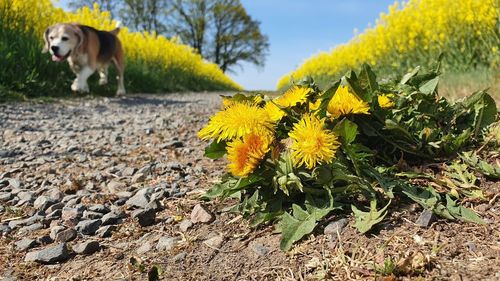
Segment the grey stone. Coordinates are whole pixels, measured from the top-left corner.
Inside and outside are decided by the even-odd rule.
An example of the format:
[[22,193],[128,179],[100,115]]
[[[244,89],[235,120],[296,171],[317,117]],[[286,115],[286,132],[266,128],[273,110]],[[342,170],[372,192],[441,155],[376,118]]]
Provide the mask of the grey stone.
[[[81,199],[80,197],[75,194],[70,194],[72,195],[66,195],[61,202],[66,203],[70,201],[70,200],[77,199]],[[75,205],[79,203],[81,202],[76,202]]]
[[53,242],[53,238],[52,240],[49,235],[44,235],[36,238],[37,243],[44,245],[45,245],[49,244]]
[[423,227],[428,227],[431,223],[431,222],[435,220],[435,216],[432,210],[426,209],[420,214],[420,215],[418,219],[417,219],[415,223],[420,226]]
[[119,198],[123,198],[128,199],[133,196],[134,193],[133,193],[129,191],[121,191],[115,194],[115,195],[119,197]]
[[55,187],[50,189],[44,194],[47,196],[57,202],[60,202],[64,197],[64,193],[60,191],[57,187]]
[[77,219],[81,218],[83,214],[83,210],[78,209],[76,208],[72,208],[64,207],[62,210],[61,219],[64,220],[70,220]]
[[14,195],[12,193],[8,192],[1,192],[0,195],[0,202],[6,202],[12,199],[13,197],[14,199]]
[[251,248],[253,252],[260,256],[264,256],[268,254],[270,251],[270,249],[261,244],[257,243],[258,244],[254,244]]
[[479,205],[475,207],[475,210],[482,213],[488,211],[491,207],[492,206],[487,203],[482,203],[484,204],[479,204]]
[[215,216],[203,206],[201,204],[197,204],[193,209],[190,217],[192,222],[195,223],[209,223],[215,220]]
[[57,209],[47,215],[46,218],[50,220],[57,219],[59,219],[61,217],[62,211],[61,209]]
[[102,204],[94,204],[87,209],[90,211],[97,212],[102,214],[106,214],[106,213],[110,212],[110,209]]
[[75,152],[80,150],[80,148],[78,146],[74,145],[70,145],[66,150],[67,153]]
[[65,205],[65,206],[69,208],[73,207],[77,205],[81,202],[81,198],[77,196],[76,198],[72,198],[67,201]]
[[111,135],[110,141],[112,142],[116,142],[121,143],[123,139],[121,135],[117,134],[112,134],[114,135]]
[[27,238],[25,237],[15,243],[16,250],[20,251],[24,251],[36,246],[38,244],[35,239]]
[[38,215],[34,215],[30,217],[25,219],[19,220],[14,220],[9,222],[9,227],[13,229],[14,229],[21,226],[28,226],[34,224],[34,223],[42,221],[45,217]]
[[174,140],[175,141],[171,141],[162,145],[162,148],[177,148],[184,147],[184,143],[182,141]]
[[0,234],[7,234],[11,232],[12,230],[12,228],[8,225],[4,224],[0,224]]
[[123,206],[126,202],[129,199],[127,198],[121,197],[123,198],[120,198],[114,201],[113,204],[116,206]]
[[89,255],[94,253],[100,250],[100,245],[98,241],[87,241],[77,244],[72,248],[75,253],[83,255]]
[[185,232],[190,228],[194,225],[193,224],[190,220],[184,219],[179,225],[179,227],[180,231]]
[[149,199],[152,201],[156,200],[160,200],[164,198],[169,196],[169,193],[167,191],[161,190],[159,191],[158,191],[152,194],[151,198]]
[[37,230],[43,229],[44,227],[44,225],[40,223],[34,223],[34,224],[22,227],[18,230],[18,233],[21,235],[27,234]]
[[325,235],[330,235],[331,238],[337,238],[337,235],[343,232],[341,231],[347,226],[348,222],[348,220],[344,218],[334,221],[331,222],[325,227],[324,232]]
[[163,208],[159,201],[157,200],[152,200],[143,208],[148,209],[152,209],[158,212],[159,211]]
[[142,182],[146,179],[146,175],[142,173],[137,172],[132,178],[131,181],[131,183],[138,183]]
[[128,167],[124,169],[123,169],[121,173],[123,177],[124,176],[133,176],[136,171],[136,169],[132,167]]
[[184,191],[179,191],[181,192],[174,193],[173,192],[172,197],[177,198],[181,198],[185,196],[186,194],[186,192]]
[[210,247],[213,248],[219,249],[222,245],[224,241],[224,240],[223,236],[219,235],[214,236],[204,241],[205,244]]
[[186,252],[182,252],[178,254],[173,257],[172,260],[175,262],[179,262],[185,259],[187,255],[187,253]]
[[61,243],[52,247],[48,247],[44,249],[38,251],[28,252],[25,257],[25,261],[32,261],[42,263],[48,263],[48,264],[65,261],[69,258],[69,251],[65,243]]
[[41,222],[45,220],[44,219],[43,212],[38,212],[36,213],[30,217],[25,219],[25,225],[30,225],[37,222]]
[[142,244],[136,251],[137,254],[141,255],[146,253],[150,251],[151,251],[151,244],[148,242],[146,242]]
[[182,164],[181,164],[178,162],[171,162],[167,163],[167,168],[171,170],[175,170],[180,171],[182,170]]
[[174,248],[175,246],[180,240],[178,237],[168,237],[164,236],[166,237],[160,237],[160,238],[156,246],[156,249],[159,251],[168,251]]
[[102,225],[108,225],[117,224],[121,218],[121,216],[113,212],[110,212],[106,214],[101,218],[102,222]]
[[144,227],[152,225],[155,223],[156,215],[156,214],[155,210],[151,209],[145,209],[147,210],[142,209],[138,209],[131,214],[132,218],[137,219],[138,222],[141,227]]
[[101,227],[96,231],[96,235],[99,237],[104,238],[111,237],[112,233],[112,232],[116,230],[116,226],[114,225],[107,225]]
[[17,196],[20,200],[22,202],[28,202],[30,203],[34,201],[34,196],[33,192],[29,191],[22,191],[18,193]]
[[88,160],[86,155],[84,154],[80,154],[79,157],[78,162],[81,163],[82,163]]
[[49,196],[41,195],[43,196],[39,196],[34,202],[33,205],[36,209],[44,211],[50,206],[56,203],[57,203],[54,199],[47,197]]
[[72,228],[67,228],[69,229],[65,229],[57,233],[54,240],[57,242],[68,242],[75,239],[77,236],[77,232],[76,230]]
[[57,226],[53,226],[50,230],[50,234],[49,234],[51,239],[55,240],[58,233],[66,229],[65,228],[64,226],[55,225]]
[[466,244],[469,250],[469,251],[474,252],[478,249],[477,248],[475,242],[471,241],[468,241]]
[[123,188],[124,190],[126,186],[123,182],[115,181],[117,180],[112,180],[107,186],[108,189],[110,193],[117,193],[121,191],[123,191]]
[[19,189],[21,187],[21,183],[18,179],[14,179],[12,178],[8,180],[9,184],[10,187],[15,189]]
[[51,213],[56,210],[63,210],[61,209],[65,206],[64,203],[58,202],[60,203],[56,203],[47,208],[45,211],[47,214]]
[[84,219],[101,219],[103,216],[103,214],[98,212],[91,211],[85,210],[82,217]]
[[89,190],[85,189],[81,189],[77,191],[76,194],[76,195],[84,197],[84,196],[88,196],[92,194],[91,193]]
[[154,165],[152,164],[148,164],[140,168],[137,172],[138,173],[140,173],[146,175],[151,173]]
[[99,219],[95,219],[93,220],[84,220],[79,222],[75,227],[77,231],[85,235],[93,235],[97,230],[101,224],[101,220]]
[[143,188],[136,192],[136,194],[127,200],[125,204],[128,206],[132,207],[145,208],[147,204],[148,204],[150,200],[150,196],[152,192],[152,188]]

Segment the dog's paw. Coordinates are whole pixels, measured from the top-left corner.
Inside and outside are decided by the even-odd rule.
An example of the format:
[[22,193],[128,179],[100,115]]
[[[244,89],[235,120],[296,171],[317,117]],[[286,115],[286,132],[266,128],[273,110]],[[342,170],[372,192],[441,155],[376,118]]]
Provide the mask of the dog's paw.
[[107,81],[109,80],[101,78],[100,80],[99,78],[99,85],[105,85],[109,82]]
[[84,85],[76,83],[73,83],[71,86],[72,91],[77,92],[83,93],[87,93],[89,92],[89,88],[88,84],[84,84]]
[[75,92],[77,92],[79,89],[78,82],[76,81],[74,81],[71,86],[71,90]]
[[118,89],[116,93],[116,96],[124,96],[126,93],[127,92],[123,89]]
[[79,88],[79,92],[86,93],[87,93],[89,92],[89,88],[88,84],[84,84],[86,85],[81,85],[80,90]]

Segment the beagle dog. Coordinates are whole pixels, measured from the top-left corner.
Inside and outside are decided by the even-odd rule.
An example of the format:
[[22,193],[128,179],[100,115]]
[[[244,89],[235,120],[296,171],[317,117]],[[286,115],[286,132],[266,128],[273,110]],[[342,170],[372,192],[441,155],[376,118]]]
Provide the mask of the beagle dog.
[[61,62],[67,59],[71,69],[76,74],[76,78],[72,84],[71,89],[78,92],[89,92],[89,88],[86,80],[97,70],[100,77],[99,84],[104,86],[108,81],[108,67],[112,62],[116,67],[118,74],[118,84],[117,95],[125,95],[124,78],[124,55],[121,43],[117,36],[120,28],[118,27],[111,31],[104,31],[98,30],[89,26],[72,23],[58,23],[46,29],[44,33],[44,39],[45,43],[43,52],[50,52],[53,61]]

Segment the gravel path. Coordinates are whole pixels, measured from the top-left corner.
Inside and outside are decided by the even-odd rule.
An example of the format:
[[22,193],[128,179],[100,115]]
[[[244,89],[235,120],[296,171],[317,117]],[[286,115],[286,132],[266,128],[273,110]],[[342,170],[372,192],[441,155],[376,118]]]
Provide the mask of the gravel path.
[[203,156],[204,143],[195,136],[197,132],[221,105],[218,93],[181,94],[129,96],[121,99],[91,98],[72,99],[53,103],[22,103],[0,104],[0,280],[147,280],[154,280],[157,273],[164,280],[395,280],[390,269],[382,270],[385,263],[392,261],[397,265],[398,280],[413,280],[422,276],[424,280],[497,280],[500,276],[500,251],[499,247],[500,219],[498,215],[500,182],[483,181],[482,186],[490,201],[474,202],[473,208],[489,223],[484,226],[449,221],[428,216],[419,205],[397,205],[372,234],[361,234],[355,229],[353,217],[339,213],[333,215],[315,232],[286,253],[279,250],[279,238],[271,225],[252,230],[242,217],[227,211],[232,200],[201,202],[199,195],[221,177],[225,169],[225,160],[212,161]]
[[[196,136],[196,132],[207,122],[207,118],[221,105],[219,95],[215,93],[195,94],[145,95],[120,99],[96,98],[86,98],[63,101],[51,104],[45,103],[40,104],[26,103],[0,105],[0,232],[2,239],[0,250],[4,259],[0,264],[0,271],[8,274],[18,265],[19,260],[5,257],[16,254],[26,262],[33,261],[45,264],[51,264],[72,259],[74,255],[86,255],[97,251],[106,244],[104,238],[112,236],[123,225],[132,224],[144,227],[171,223],[177,217],[161,213],[166,202],[185,197],[189,193],[198,193],[223,172],[222,166],[204,158],[202,154],[204,145]],[[157,246],[163,250],[172,242],[166,237]],[[151,247],[145,247],[142,251],[149,251]]]

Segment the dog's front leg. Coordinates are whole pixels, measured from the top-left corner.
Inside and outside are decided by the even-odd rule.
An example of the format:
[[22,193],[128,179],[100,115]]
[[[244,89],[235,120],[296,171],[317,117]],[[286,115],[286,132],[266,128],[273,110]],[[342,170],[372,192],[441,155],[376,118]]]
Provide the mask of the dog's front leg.
[[106,66],[104,66],[100,68],[98,72],[99,72],[100,79],[99,80],[99,85],[104,85],[108,83],[108,67]]
[[89,89],[87,81],[90,76],[96,71],[89,66],[85,66],[80,69],[76,74],[76,78],[71,86],[72,91],[85,92],[89,92]]

